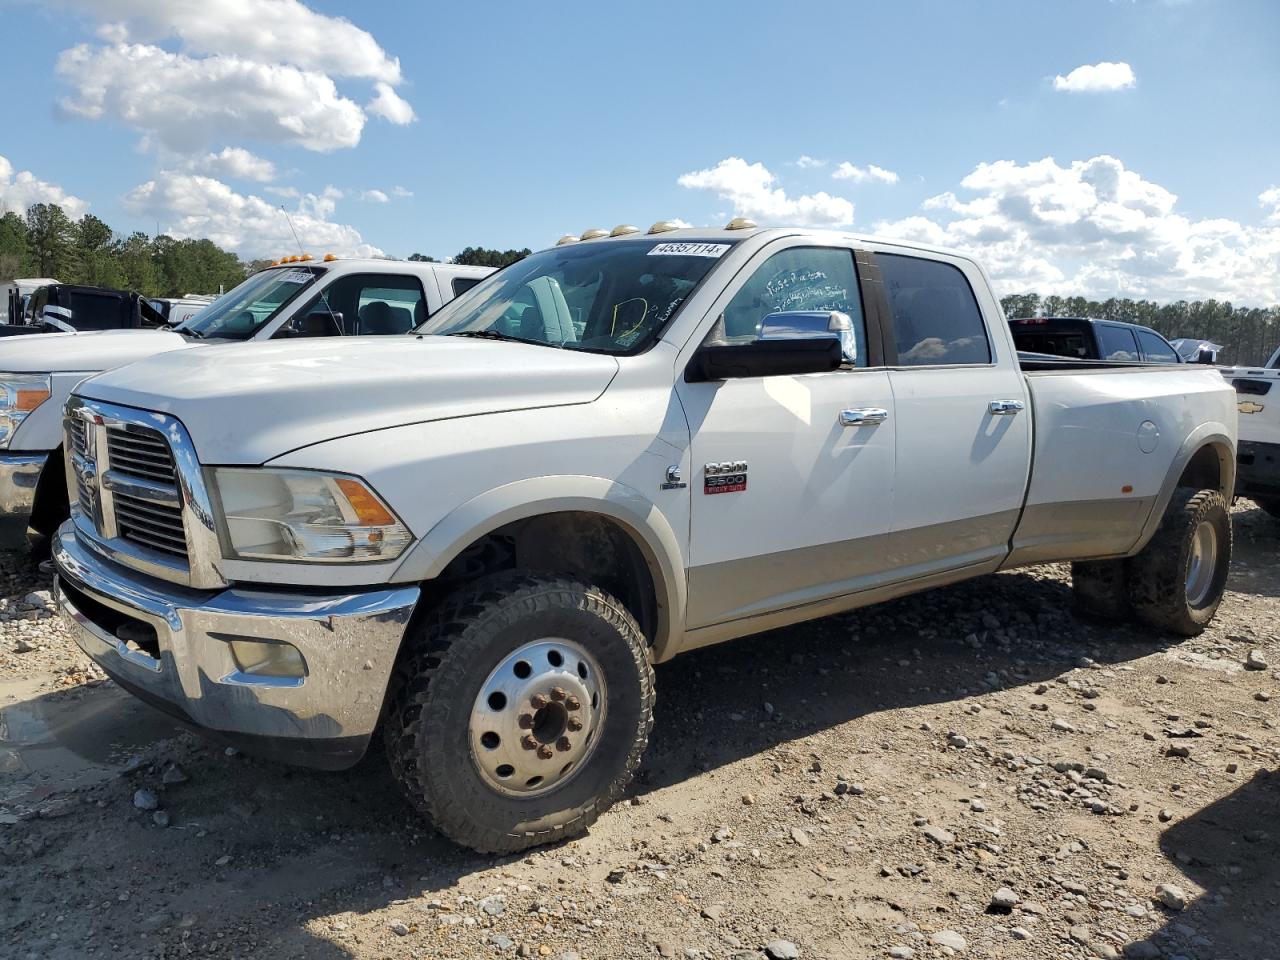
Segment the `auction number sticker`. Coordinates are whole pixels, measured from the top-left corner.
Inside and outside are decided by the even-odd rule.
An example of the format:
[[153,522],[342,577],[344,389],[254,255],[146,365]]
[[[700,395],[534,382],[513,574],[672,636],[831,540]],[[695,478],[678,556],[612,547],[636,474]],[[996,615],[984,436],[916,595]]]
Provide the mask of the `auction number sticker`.
[[306,283],[313,280],[314,274],[306,270],[292,270],[283,274],[278,278],[281,282],[299,284]]
[[666,242],[657,244],[647,254],[651,256],[691,256],[718,259],[730,249],[731,244],[719,243],[695,242]]

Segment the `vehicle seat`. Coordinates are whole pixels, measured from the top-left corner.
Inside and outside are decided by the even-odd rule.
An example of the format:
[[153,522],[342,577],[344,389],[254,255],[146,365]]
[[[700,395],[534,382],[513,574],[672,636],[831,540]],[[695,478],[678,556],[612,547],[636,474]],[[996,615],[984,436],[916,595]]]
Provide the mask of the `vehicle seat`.
[[389,335],[407,333],[412,325],[412,315],[408,309],[392,307],[383,301],[372,301],[359,310],[359,333],[363,335]]

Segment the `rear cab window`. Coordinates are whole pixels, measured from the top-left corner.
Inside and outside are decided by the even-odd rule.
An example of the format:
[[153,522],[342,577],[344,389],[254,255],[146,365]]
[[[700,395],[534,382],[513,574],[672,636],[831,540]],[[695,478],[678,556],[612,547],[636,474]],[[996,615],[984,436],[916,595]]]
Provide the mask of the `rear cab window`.
[[1103,360],[1126,362],[1138,362],[1140,357],[1132,329],[1103,323],[1095,324],[1095,330],[1099,346],[1099,358]]
[[480,283],[483,277],[454,277],[451,282],[452,293],[455,298]]
[[982,314],[970,284],[960,269],[946,262],[902,255],[877,253],[876,259],[880,268],[892,316],[899,366],[922,366],[968,364],[989,364],[993,356]]

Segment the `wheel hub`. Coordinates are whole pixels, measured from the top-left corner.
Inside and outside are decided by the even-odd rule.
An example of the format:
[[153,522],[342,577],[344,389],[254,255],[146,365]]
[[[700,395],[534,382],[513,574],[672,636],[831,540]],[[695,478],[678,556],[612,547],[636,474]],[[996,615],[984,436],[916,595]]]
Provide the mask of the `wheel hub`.
[[596,745],[605,707],[604,678],[594,658],[577,643],[559,638],[544,638],[521,646],[504,657],[482,685],[473,707],[469,728],[472,757],[485,783],[500,794],[525,797],[544,793],[562,785],[582,767]]
[[1188,603],[1193,607],[1199,607],[1211,592],[1217,566],[1217,531],[1211,523],[1202,520],[1193,533],[1188,557],[1185,586]]

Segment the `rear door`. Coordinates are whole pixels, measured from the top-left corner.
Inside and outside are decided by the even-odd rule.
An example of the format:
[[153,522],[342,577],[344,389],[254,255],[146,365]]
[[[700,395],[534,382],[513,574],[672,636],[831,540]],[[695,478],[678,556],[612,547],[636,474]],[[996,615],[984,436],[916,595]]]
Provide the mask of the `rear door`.
[[899,580],[976,564],[998,563],[1006,553],[1023,501],[1030,467],[1031,419],[1025,383],[1004,326],[1005,322],[984,276],[972,263],[956,258],[876,253],[893,329],[887,339],[897,351],[889,375],[894,397],[897,443],[894,504],[890,557]]
[[1143,361],[1149,363],[1180,363],[1181,359],[1174,348],[1162,337],[1152,331],[1138,329],[1136,334]]
[[1141,358],[1132,328],[1104,322],[1098,322],[1094,325],[1099,347],[1099,359],[1107,361],[1138,362]]

